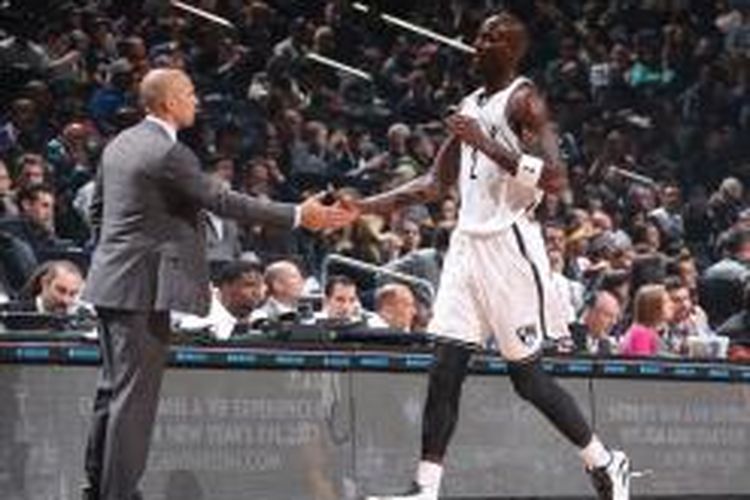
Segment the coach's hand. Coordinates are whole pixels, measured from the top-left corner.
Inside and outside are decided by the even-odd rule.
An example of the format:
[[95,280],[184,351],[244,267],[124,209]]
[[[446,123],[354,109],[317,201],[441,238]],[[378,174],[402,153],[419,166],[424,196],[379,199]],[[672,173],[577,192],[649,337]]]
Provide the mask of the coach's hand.
[[459,114],[453,114],[445,120],[447,127],[460,141],[476,148],[480,148],[481,143],[487,137],[477,121],[473,118]]
[[326,229],[338,229],[349,225],[355,221],[359,215],[359,211],[352,205],[338,200],[334,205],[327,206],[323,204],[323,200],[326,196],[326,193],[320,193],[305,200],[300,206],[300,225],[305,228],[315,231]]

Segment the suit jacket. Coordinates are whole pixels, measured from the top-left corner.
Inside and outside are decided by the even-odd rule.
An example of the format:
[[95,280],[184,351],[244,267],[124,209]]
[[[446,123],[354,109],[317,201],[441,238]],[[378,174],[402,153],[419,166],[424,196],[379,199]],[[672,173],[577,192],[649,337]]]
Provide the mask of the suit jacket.
[[95,306],[134,311],[158,311],[177,310],[202,316],[208,313],[210,301],[209,279],[205,245],[205,208],[220,216],[268,225],[279,225],[292,229],[294,218],[294,205],[260,201],[230,190],[224,184],[201,171],[199,160],[187,146],[173,142],[165,130],[155,122],[145,120],[121,133],[105,148],[91,207],[92,226],[97,243],[83,297]]
[[[216,218],[212,220],[210,216],[207,217],[206,232],[206,239],[207,257],[209,262],[225,262],[232,261],[240,257],[242,249],[240,242],[239,229],[236,221],[220,218]],[[216,227],[216,223],[221,224],[221,229]]]

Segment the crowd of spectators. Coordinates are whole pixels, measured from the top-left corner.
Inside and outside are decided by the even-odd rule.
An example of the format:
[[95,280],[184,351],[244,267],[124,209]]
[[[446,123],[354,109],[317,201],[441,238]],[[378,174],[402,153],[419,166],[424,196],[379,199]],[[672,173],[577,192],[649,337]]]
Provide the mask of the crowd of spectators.
[[[359,197],[396,186],[426,172],[446,132],[440,119],[476,85],[470,59],[456,50],[387,26],[374,15],[360,15],[341,0],[201,0],[193,3],[232,20],[237,29],[230,30],[155,2],[74,0],[50,2],[10,2],[0,21],[0,302],[31,300],[28,283],[52,260],[84,271],[93,244],[88,211],[99,155],[110,138],[143,117],[135,94],[140,77],[152,67],[184,68],[195,82],[201,105],[196,125],[181,137],[201,158],[207,171],[253,197],[292,201],[320,190],[335,190]],[[569,170],[570,188],[559,196],[547,196],[536,212],[544,228],[556,291],[566,302],[572,337],[559,348],[595,355],[722,355],[729,335],[731,355],[741,360],[750,350],[750,206],[746,189],[750,174],[750,3],[744,0],[443,0],[431,2],[376,2],[384,10],[469,42],[482,19],[496,8],[511,5],[527,22],[533,43],[524,70],[541,88],[552,110]],[[429,317],[431,287],[405,287],[338,265],[326,266],[326,256],[335,253],[416,276],[435,287],[460,202],[455,193],[433,206],[414,205],[388,219],[365,215],[352,227],[320,236],[238,224],[207,213],[206,235],[216,290],[211,316],[222,317],[219,338],[227,338],[237,326],[296,309],[301,296],[323,294],[323,317],[367,315],[405,330],[423,330]],[[313,51],[371,73],[372,82],[334,70],[305,57]]]

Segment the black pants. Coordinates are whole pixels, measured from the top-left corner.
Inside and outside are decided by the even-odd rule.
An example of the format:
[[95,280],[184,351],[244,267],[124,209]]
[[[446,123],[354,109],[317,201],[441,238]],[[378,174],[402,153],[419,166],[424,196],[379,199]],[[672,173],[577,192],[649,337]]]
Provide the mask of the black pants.
[[[439,344],[435,352],[435,361],[431,369],[428,387],[428,393],[423,416],[422,441],[422,458],[429,461],[441,463],[453,434],[458,420],[461,391],[470,358],[470,352],[467,348],[453,344]],[[551,377],[543,369],[539,358],[535,358],[522,363],[509,363],[509,374],[516,393],[536,407],[571,443],[580,448],[585,447],[591,440],[593,434],[574,399]]]
[[100,320],[99,339],[102,361],[94,404],[94,412],[86,449],[85,468],[90,486],[98,500],[134,500],[140,498],[138,484],[145,469],[158,402],[161,383],[168,353],[169,329],[169,312],[137,312],[98,308],[97,313]]

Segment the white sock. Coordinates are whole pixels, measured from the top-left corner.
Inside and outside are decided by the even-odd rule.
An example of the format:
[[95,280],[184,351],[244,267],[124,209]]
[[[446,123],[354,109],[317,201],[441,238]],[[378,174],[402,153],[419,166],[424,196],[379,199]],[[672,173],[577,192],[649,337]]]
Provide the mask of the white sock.
[[594,468],[604,467],[608,465],[611,459],[611,452],[605,448],[603,444],[595,434],[587,446],[580,450],[580,455],[584,462],[587,468],[591,469]]
[[416,474],[415,480],[417,484],[426,489],[432,490],[437,492],[439,490],[443,472],[443,465],[433,462],[423,460],[419,462]]

